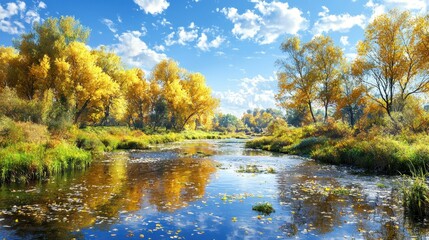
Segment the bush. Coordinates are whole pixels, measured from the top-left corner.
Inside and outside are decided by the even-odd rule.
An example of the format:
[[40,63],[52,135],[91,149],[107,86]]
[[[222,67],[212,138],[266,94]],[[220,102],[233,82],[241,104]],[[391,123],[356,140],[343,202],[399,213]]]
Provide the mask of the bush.
[[19,98],[15,90],[6,87],[0,91],[0,116],[5,116],[15,121],[29,121],[37,123],[41,123],[43,118],[43,107],[41,102],[36,100],[26,100]]
[[46,126],[29,122],[15,122],[8,118],[4,117],[0,119],[0,146],[4,146],[3,147],[19,143],[20,142],[26,142],[33,143],[46,144],[50,137]]
[[77,136],[76,142],[76,146],[79,148],[89,151],[99,152],[103,152],[105,147],[105,146],[95,134],[81,133]]

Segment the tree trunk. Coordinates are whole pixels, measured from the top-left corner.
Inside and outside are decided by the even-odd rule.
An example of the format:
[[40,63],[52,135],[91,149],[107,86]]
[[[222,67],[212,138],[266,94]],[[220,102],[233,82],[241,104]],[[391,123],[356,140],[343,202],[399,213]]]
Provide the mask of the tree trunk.
[[310,113],[314,123],[316,123],[317,122],[313,112],[311,101],[308,101],[309,109]]

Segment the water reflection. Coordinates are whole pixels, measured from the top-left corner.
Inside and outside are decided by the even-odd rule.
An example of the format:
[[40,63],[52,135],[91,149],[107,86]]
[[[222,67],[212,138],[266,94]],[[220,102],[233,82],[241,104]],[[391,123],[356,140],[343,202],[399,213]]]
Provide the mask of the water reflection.
[[[157,155],[166,155],[165,159],[153,159],[147,162],[130,162],[128,154],[120,153],[111,154],[103,161],[96,162],[83,173],[69,173],[65,176],[42,183],[35,183],[30,186],[1,186],[0,196],[0,223],[3,228],[0,232],[0,236],[11,238],[46,238],[51,239],[79,237],[79,230],[97,225],[106,229],[110,225],[118,221],[119,215],[124,212],[136,211],[148,205],[154,205],[160,211],[173,211],[186,206],[190,202],[200,198],[205,194],[205,188],[211,176],[216,170],[212,161],[208,159],[180,158],[176,159],[169,159],[171,152],[160,153]],[[139,157],[139,153],[133,153],[134,157]]]
[[302,233],[311,233],[316,236],[328,236],[339,237],[354,237],[359,236],[369,239],[403,239],[407,237],[401,228],[403,214],[396,188],[389,190],[369,189],[374,196],[367,196],[368,186],[357,176],[347,176],[346,182],[354,182],[345,184],[341,182],[341,172],[330,171],[330,177],[325,173],[326,169],[317,164],[309,162],[296,169],[292,175],[289,170],[278,175],[280,192],[279,199],[291,211],[291,220],[283,224],[282,229],[289,237]]
[[[161,239],[171,238],[194,239],[255,239],[259,238],[338,239],[404,239],[428,236],[427,227],[416,224],[405,218],[394,177],[358,176],[344,168],[318,164],[313,161],[285,155],[274,155],[267,152],[244,149],[243,142],[198,141],[181,144],[165,145],[154,151],[117,152],[103,157],[85,171],[70,172],[45,182],[36,182],[29,185],[4,185],[0,187],[0,239],[32,239],[36,238],[57,239],[126,237]],[[258,202],[270,202],[277,211],[269,216],[262,216],[251,208]],[[236,170],[248,164],[255,164],[261,169],[274,168],[277,173],[248,173]],[[378,182],[383,182],[387,188],[376,187]]]

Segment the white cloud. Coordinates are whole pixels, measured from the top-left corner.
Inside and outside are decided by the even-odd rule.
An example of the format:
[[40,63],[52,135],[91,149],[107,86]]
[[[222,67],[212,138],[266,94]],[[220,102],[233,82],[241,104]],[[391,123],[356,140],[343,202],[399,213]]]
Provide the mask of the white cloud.
[[[225,40],[225,38],[219,35],[215,37],[214,35],[216,31],[212,29],[206,28],[208,29],[202,29],[197,26],[192,21],[189,26],[186,28],[182,26],[177,28],[177,31],[174,31],[167,35],[165,39],[165,46],[171,46],[177,44],[184,46],[194,43],[196,48],[198,48],[204,51],[208,51],[212,48],[219,48]],[[210,41],[208,35],[212,36],[215,38]]]
[[116,33],[117,31],[117,30],[113,21],[109,19],[102,19],[102,21],[101,22],[108,27],[111,32]]
[[150,49],[145,42],[140,39],[142,33],[138,31],[129,31],[116,36],[119,42],[107,47],[119,55],[122,59],[125,64],[131,67],[140,67],[146,71],[150,70],[154,66],[162,60],[168,57],[163,53],[159,53],[154,50]]
[[193,29],[195,28],[195,24],[196,23],[192,22],[191,23],[188,27],[188,28]]
[[168,34],[165,40],[165,44],[168,46],[174,45],[177,42],[174,40],[175,32],[170,32],[172,33]]
[[225,91],[215,91],[214,94],[217,97],[221,99],[221,111],[225,113],[231,113],[240,116],[246,109],[275,107],[276,102],[274,97],[277,86],[277,82],[275,76],[266,77],[260,76],[262,75],[258,75],[251,78],[246,78],[240,79],[239,83],[237,87],[240,90],[234,91],[229,90]]
[[[22,33],[25,29],[24,25],[19,21],[13,18],[18,17],[25,20],[28,17],[25,15],[26,3],[21,1],[17,1],[15,2],[10,2],[5,4],[5,7],[0,4],[0,31],[5,32],[11,34],[18,34]],[[28,15],[29,22],[31,22],[30,16],[34,15],[38,16],[37,12],[29,11]],[[40,16],[39,19],[40,21]]]
[[345,46],[349,45],[348,36],[341,36],[340,39],[341,44],[344,46]]
[[407,10],[423,13],[427,11],[429,1],[425,0],[373,0],[369,0],[365,5],[365,7],[372,9],[372,16],[370,17],[370,21],[374,20],[375,18],[376,17],[382,14],[387,12],[388,10],[396,8],[396,9]]
[[[18,14],[19,10],[17,3],[11,2],[6,4],[6,8],[2,8],[4,7],[0,5],[0,19],[11,18],[13,16]],[[24,9],[25,7],[25,2],[24,4]]]
[[39,13],[33,10],[30,10],[26,12],[25,17],[25,22],[29,24],[33,24],[35,22],[40,22],[41,19]]
[[172,24],[168,21],[166,20],[168,19],[164,18],[160,21],[160,24],[163,26],[170,25]]
[[155,45],[154,48],[156,51],[164,52],[165,51],[165,47],[162,45]]
[[186,31],[184,27],[180,27],[179,26],[177,36],[178,34],[178,41],[177,39],[178,44],[182,45],[186,45],[189,42],[191,42],[195,40],[198,36],[197,30],[195,29],[189,30],[191,31]]
[[360,15],[352,16],[348,13],[339,15],[333,15],[329,14],[329,10],[326,6],[322,6],[323,11],[318,13],[319,18],[314,25],[313,30],[314,34],[328,33],[332,31],[346,32],[355,26],[360,26],[358,27],[364,28],[366,23],[366,17],[362,14]]
[[345,56],[348,61],[352,61],[356,59],[357,55],[357,53],[351,53],[353,52],[349,53],[346,53]]
[[183,27],[179,27],[177,31],[178,32],[171,32],[167,37],[165,41],[165,44],[168,46],[174,45],[175,44],[186,45],[191,42],[192,42],[197,39],[198,35],[198,29],[195,29],[195,27],[192,29],[188,31]]
[[427,1],[423,0],[384,0],[384,4],[388,6],[390,8],[396,8],[412,10],[426,11],[427,5]]
[[41,1],[40,3],[39,1],[38,8],[43,9],[47,8],[47,5],[43,2]]
[[150,13],[148,14],[156,15],[161,13],[169,7],[169,2],[166,0],[134,0],[134,1],[140,8],[141,9],[145,11],[145,13]]
[[198,38],[197,48],[198,48],[204,51],[208,51],[211,48],[217,48],[224,42],[224,38],[220,37],[222,36],[217,36],[216,38],[209,42],[207,42],[208,39],[206,34],[205,33],[201,33],[201,35],[199,39]]
[[277,40],[281,35],[288,34],[297,34],[298,31],[306,29],[307,25],[307,20],[302,16],[302,12],[297,8],[290,8],[287,2],[282,2],[274,1],[269,3],[263,0],[254,0],[252,1],[255,5],[253,10],[246,10],[244,13],[240,14],[236,8],[225,8],[216,10],[222,12],[234,25],[232,33],[242,40],[247,39],[252,39],[261,44],[268,44]]

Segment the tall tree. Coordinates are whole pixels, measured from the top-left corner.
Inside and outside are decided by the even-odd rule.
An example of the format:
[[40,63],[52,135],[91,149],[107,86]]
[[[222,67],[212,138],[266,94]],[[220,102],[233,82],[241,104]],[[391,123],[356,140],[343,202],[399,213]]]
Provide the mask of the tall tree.
[[402,12],[397,10],[393,10],[376,18],[367,26],[365,33],[365,40],[358,44],[358,57],[355,63],[357,65],[356,69],[360,70],[360,74],[366,76],[365,81],[371,89],[369,96],[383,108],[391,119],[395,122],[392,113],[396,111],[402,111],[406,104],[407,99],[412,95],[429,91],[428,61],[421,53],[421,47],[424,40],[422,35],[417,34],[421,31],[420,27],[425,25],[424,23],[425,19],[420,17],[413,17],[408,11]]
[[10,73],[13,67],[14,62],[15,62],[18,57],[18,55],[16,51],[11,47],[6,47],[0,46],[0,90],[6,87],[10,87]]
[[307,45],[309,52],[309,56],[308,61],[311,66],[313,66],[311,70],[313,72],[312,76],[316,78],[315,82],[317,82],[320,86],[318,90],[318,97],[324,108],[324,122],[328,121],[328,108],[337,101],[340,94],[340,73],[339,69],[343,58],[343,53],[341,49],[335,46],[331,38],[327,36],[317,36],[310,41]]
[[72,107],[74,114],[74,123],[89,121],[93,123],[98,121],[104,116],[104,102],[112,96],[118,94],[119,89],[119,85],[113,81],[107,74],[103,72],[101,68],[96,65],[96,56],[87,48],[85,44],[77,42],[73,42],[66,48],[66,58],[57,59],[55,63],[59,73],[55,80],[55,85],[58,92],[58,99],[64,99],[67,104]]
[[305,104],[313,121],[317,121],[314,114],[313,105],[316,100],[318,88],[317,79],[314,75],[313,66],[309,63],[308,50],[306,45],[302,46],[298,37],[292,37],[282,43],[281,50],[286,54],[286,58],[278,60],[281,70],[278,74],[278,80],[279,92],[276,96],[276,98],[279,102],[280,106],[286,109],[299,107]]
[[341,69],[341,73],[340,77],[341,81],[341,91],[339,96],[337,100],[336,111],[335,116],[341,116],[343,119],[346,118],[348,123],[353,127],[359,117],[363,112],[363,108],[366,101],[366,89],[362,82],[360,78],[352,74],[351,64],[343,62]]
[[[15,42],[15,46],[19,50],[20,58],[19,64],[17,68],[14,85],[17,89],[19,95],[28,99],[32,99],[36,97],[41,98],[45,90],[54,88],[54,80],[57,73],[55,62],[56,60],[65,56],[66,48],[73,42],[80,42],[85,43],[89,35],[90,30],[84,27],[76,20],[72,17],[66,17],[58,18],[48,18],[42,23],[34,23],[33,32],[23,34],[19,40]],[[43,79],[34,75],[35,70],[40,73],[42,69],[49,65],[49,69],[45,69],[47,73],[43,73]],[[38,68],[37,70],[33,68]]]

